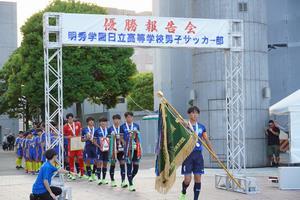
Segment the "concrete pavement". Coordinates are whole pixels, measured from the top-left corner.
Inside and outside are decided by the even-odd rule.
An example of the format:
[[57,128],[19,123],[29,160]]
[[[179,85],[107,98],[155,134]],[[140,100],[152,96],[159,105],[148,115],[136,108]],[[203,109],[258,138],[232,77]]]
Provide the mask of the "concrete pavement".
[[[169,193],[164,195],[157,193],[154,188],[154,184],[155,180],[154,171],[152,167],[153,157],[145,158],[138,175],[135,179],[137,191],[135,192],[130,192],[126,189],[121,189],[120,187],[112,188],[109,185],[105,186],[98,186],[95,182],[89,183],[84,180],[80,180],[73,182],[66,181],[66,186],[71,187],[72,191],[73,200],[97,200],[101,199],[120,200],[173,200],[177,199],[180,192],[182,178],[179,173],[175,184]],[[246,195],[215,189],[214,184],[214,174],[222,172],[221,170],[211,169],[206,169],[206,173],[203,177],[202,190],[200,195],[200,199],[211,200],[217,200],[221,199],[232,200],[248,200],[252,199],[259,200],[296,200],[300,199],[300,191],[281,191],[273,184],[268,181],[268,176],[277,175],[277,169],[273,168],[262,168],[258,169],[249,169],[248,172],[249,176],[254,176],[257,180],[260,190],[259,194]],[[26,175],[21,171],[14,170],[14,153],[0,152],[0,160],[1,164],[0,169],[0,200],[28,200],[32,185],[36,177],[32,175]],[[189,199],[192,199],[192,192],[193,185],[191,185],[188,190],[188,195]],[[118,183],[120,182],[119,177],[119,171],[117,171],[115,175]]]

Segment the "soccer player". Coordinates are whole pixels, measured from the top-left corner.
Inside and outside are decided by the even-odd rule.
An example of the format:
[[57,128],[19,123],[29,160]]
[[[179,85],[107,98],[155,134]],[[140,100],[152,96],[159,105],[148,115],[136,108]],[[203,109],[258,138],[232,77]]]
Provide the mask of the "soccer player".
[[[83,155],[83,151],[81,150],[71,151],[71,145],[70,141],[72,137],[79,137],[81,136],[80,131],[81,133],[81,124],[78,122],[74,122],[74,117],[72,113],[68,113],[66,116],[67,122],[64,126],[64,135],[67,140],[68,138],[68,146],[66,150],[67,150],[69,159],[69,164],[70,170],[73,174],[74,172],[74,160],[76,156],[76,158],[79,164],[79,168],[81,177],[84,176],[84,168]],[[72,180],[76,180],[76,177],[72,175],[70,175],[70,177]]]
[[127,164],[127,176],[129,184],[129,191],[134,191],[136,190],[133,184],[133,180],[137,173],[138,173],[139,165],[139,161],[141,157],[141,139],[139,131],[139,125],[133,122],[133,113],[131,112],[127,112],[123,115],[125,116],[125,121],[126,121],[121,127],[121,133],[123,133],[125,142],[126,144],[125,153],[125,157]]
[[28,172],[32,174],[35,174],[35,167],[36,151],[36,147],[35,140],[33,134],[34,131],[30,131],[27,137],[27,145],[28,161]]
[[[97,140],[96,146],[98,147],[97,150],[97,169],[98,181],[98,185],[104,184],[104,185],[108,184],[108,181],[106,179],[107,167],[109,151],[109,142],[107,124],[108,120],[104,117],[103,117],[99,119],[100,127],[96,130]],[[101,171],[102,173],[102,180],[101,177]]]
[[87,124],[87,128],[86,126],[82,131],[82,136],[81,141],[84,142],[85,142],[85,152],[87,157],[86,160],[86,169],[89,180],[91,182],[95,180],[96,180],[95,173],[96,169],[95,165],[93,168],[93,172],[92,174],[91,165],[91,161],[95,161],[97,155],[96,154],[97,148],[95,144],[96,142],[95,135],[94,118],[92,117],[88,117],[86,120]]
[[[112,188],[117,186],[114,178],[116,158],[118,160],[120,165],[121,181],[121,187],[123,188],[127,187],[127,185],[125,181],[125,167],[124,148],[125,144],[123,134],[120,133],[120,130],[121,116],[118,114],[114,115],[113,114],[112,120],[113,118],[113,124],[108,130],[111,143],[110,144],[110,172],[111,184]],[[116,157],[115,159],[115,154],[117,156]]]
[[35,158],[36,164],[36,172],[39,172],[39,170],[42,164],[41,160],[42,162],[42,129],[38,129],[36,130],[37,136],[35,137],[36,153],[36,160]]
[[56,161],[57,157],[57,153],[54,149],[50,149],[45,152],[45,157],[47,158],[47,162],[45,162],[42,166],[35,182],[33,185],[32,189],[32,193],[30,196],[30,200],[36,200],[34,199],[45,200],[56,200],[58,196],[62,193],[62,189],[58,187],[52,186],[51,185],[51,180],[54,173],[58,171],[60,173],[67,173],[67,171],[63,169],[58,170],[55,166]]
[[[201,175],[204,174],[204,164],[202,152],[202,144],[200,140],[198,140],[194,149],[192,152],[186,159],[183,163],[181,172],[184,176],[184,180],[182,183],[182,191],[180,195],[179,200],[186,200],[186,191],[191,182],[192,176],[192,172],[194,175],[194,200],[198,200],[201,188]],[[200,109],[195,106],[193,106],[189,108],[187,112],[189,116],[189,121],[188,123],[190,127],[190,129],[194,131],[199,137],[203,139],[210,149],[212,150],[212,146],[208,137],[205,126],[199,123],[198,122],[198,117],[200,113]]]
[[22,147],[23,139],[23,133],[24,132],[20,131],[17,138],[16,139],[15,145],[16,147],[16,156],[17,154],[16,162],[16,169],[20,169],[24,167],[22,167],[23,149]]

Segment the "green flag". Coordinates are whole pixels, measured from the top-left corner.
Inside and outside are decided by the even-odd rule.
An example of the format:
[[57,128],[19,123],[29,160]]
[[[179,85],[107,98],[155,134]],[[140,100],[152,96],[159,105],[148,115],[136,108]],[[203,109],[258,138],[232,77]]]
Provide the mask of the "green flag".
[[158,125],[158,138],[156,152],[156,181],[155,186],[156,190],[162,193],[166,193],[173,185],[175,181],[176,177],[176,170],[189,155],[193,150],[195,146],[199,136],[183,125],[182,120],[175,110],[171,106],[166,103],[162,102],[160,105]]

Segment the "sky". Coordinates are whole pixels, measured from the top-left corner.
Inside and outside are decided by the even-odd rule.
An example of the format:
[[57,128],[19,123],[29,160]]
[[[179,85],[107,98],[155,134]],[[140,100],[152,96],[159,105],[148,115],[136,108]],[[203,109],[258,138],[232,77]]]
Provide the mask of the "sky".
[[[6,1],[17,2],[17,6],[18,34],[18,44],[20,44],[21,40],[20,28],[26,21],[30,16],[39,11],[43,9],[48,5],[51,0],[0,0],[1,1]],[[94,3],[101,6],[106,7],[118,8],[119,9],[133,10],[137,12],[147,11],[151,11],[152,9],[152,0],[79,0],[82,2]]]

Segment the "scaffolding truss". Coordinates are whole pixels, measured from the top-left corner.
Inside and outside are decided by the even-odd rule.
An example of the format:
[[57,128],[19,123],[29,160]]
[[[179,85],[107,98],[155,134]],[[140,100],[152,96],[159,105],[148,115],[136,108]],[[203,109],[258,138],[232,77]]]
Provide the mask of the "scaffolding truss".
[[[244,33],[243,26],[243,22],[239,20],[231,20],[230,48],[225,51],[225,74],[226,104],[226,126],[227,130],[226,135],[227,141],[226,145],[227,149],[227,167],[235,176],[241,176],[246,166],[245,148],[244,111],[244,79],[243,75],[244,51],[243,37]],[[63,127],[63,84],[62,61],[62,29],[61,25],[62,17],[62,13],[45,13],[43,21],[44,25],[43,35],[44,41],[44,54],[45,98],[45,119],[46,145],[47,149],[59,145],[59,154],[58,163],[62,168],[64,164]],[[216,187],[219,188],[236,191],[236,188],[233,182],[223,175],[216,175]],[[51,140],[50,136],[50,132],[54,132],[57,136],[56,140]],[[57,127],[51,126],[51,121],[57,122]],[[242,192],[247,193],[247,185],[252,185],[247,182],[245,188]],[[225,186],[220,184],[225,177]]]

